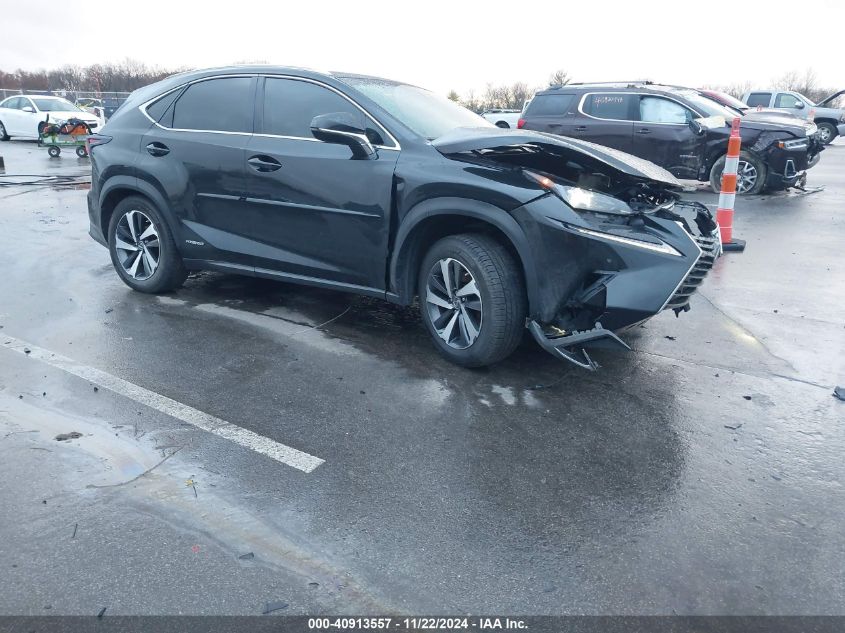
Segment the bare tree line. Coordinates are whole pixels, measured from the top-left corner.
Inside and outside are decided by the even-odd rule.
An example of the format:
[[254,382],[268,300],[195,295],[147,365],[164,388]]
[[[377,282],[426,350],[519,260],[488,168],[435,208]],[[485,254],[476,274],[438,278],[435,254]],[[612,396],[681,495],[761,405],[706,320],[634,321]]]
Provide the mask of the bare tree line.
[[82,66],[66,65],[56,69],[29,71],[21,69],[11,72],[0,71],[0,89],[13,90],[34,91],[105,92],[129,92],[162,79],[177,72],[182,72],[185,68],[167,69],[151,66],[131,59],[127,59],[121,62],[97,64]]
[[[709,84],[701,87],[727,93],[738,98],[758,87],[795,91],[807,96],[810,100],[816,103],[845,86],[824,87],[820,83],[814,70],[808,69],[803,72],[795,71],[787,72],[768,84],[749,81],[730,84]],[[533,88],[521,81],[510,84],[499,85],[489,84],[480,96],[470,89],[464,97],[454,90],[447,94],[449,98],[476,112],[481,112],[489,108],[522,109],[525,101],[533,96],[536,91],[546,86]],[[565,85],[571,82],[573,78],[562,68],[549,76],[548,86]],[[845,98],[839,98],[840,103]]]

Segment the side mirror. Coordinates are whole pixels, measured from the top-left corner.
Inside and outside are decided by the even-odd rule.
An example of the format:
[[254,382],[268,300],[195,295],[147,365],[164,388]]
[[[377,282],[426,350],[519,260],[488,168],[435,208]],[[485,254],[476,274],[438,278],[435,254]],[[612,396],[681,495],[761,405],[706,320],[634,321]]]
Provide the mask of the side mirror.
[[805,105],[802,101],[798,101],[795,105],[795,107],[799,109],[803,109],[805,106]]
[[697,135],[701,135],[705,133],[705,127],[700,123],[699,119],[691,119],[688,123],[692,131]]
[[319,140],[329,143],[347,145],[352,151],[353,159],[373,159],[377,157],[376,150],[368,138],[364,129],[360,127],[361,121],[353,115],[348,113],[339,112],[320,115],[313,118],[310,124],[312,135]]
[[24,106],[22,109],[23,112],[32,113],[36,112],[32,106]]

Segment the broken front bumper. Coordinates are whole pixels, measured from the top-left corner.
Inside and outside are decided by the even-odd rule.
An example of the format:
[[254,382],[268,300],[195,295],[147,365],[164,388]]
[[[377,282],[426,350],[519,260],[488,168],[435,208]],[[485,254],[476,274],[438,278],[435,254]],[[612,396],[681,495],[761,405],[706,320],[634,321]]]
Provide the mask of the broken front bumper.
[[[579,215],[575,221],[559,212],[560,200],[546,196],[513,211],[534,246],[535,267],[538,272],[537,289],[531,301],[529,329],[544,348],[587,369],[596,369],[583,348],[591,346],[627,347],[616,335],[649,319],[665,309],[673,309],[677,314],[689,309],[689,298],[701,284],[721,252],[718,231],[709,211],[698,203],[681,203],[661,217],[656,214],[614,219],[608,224],[587,223]],[[660,252],[635,245],[640,239],[668,245],[672,252]]]

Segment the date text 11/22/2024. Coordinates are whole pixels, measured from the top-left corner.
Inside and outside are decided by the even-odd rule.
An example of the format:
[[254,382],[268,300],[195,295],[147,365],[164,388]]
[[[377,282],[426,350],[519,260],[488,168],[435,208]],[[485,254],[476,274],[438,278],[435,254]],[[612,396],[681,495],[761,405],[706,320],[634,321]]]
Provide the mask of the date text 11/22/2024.
[[462,617],[449,618],[445,617],[422,617],[404,618],[374,617],[346,617],[342,618],[308,618],[308,630],[378,630],[407,631],[430,630],[449,631],[472,630],[524,630],[528,628],[524,620],[510,618],[488,617],[476,617],[472,618]]

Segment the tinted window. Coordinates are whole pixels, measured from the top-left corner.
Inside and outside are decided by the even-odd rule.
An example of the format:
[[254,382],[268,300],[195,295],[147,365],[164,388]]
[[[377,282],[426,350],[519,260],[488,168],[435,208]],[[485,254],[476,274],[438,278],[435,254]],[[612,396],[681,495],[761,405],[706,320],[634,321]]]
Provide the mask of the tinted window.
[[642,122],[659,123],[667,123],[684,124],[691,119],[691,112],[676,102],[664,98],[648,96],[643,96],[640,100],[640,119]]
[[802,103],[800,99],[793,95],[784,93],[779,93],[776,99],[775,108],[795,108],[799,106],[796,104]]
[[253,102],[251,84],[252,80],[247,77],[233,77],[203,81],[190,85],[174,104],[173,127],[179,129],[206,130],[237,132],[252,132]]
[[308,138],[313,138],[310,127],[312,119],[319,115],[340,112],[350,114],[359,121],[360,127],[364,128],[364,117],[363,112],[342,96],[328,89],[313,83],[295,80],[267,78],[265,86],[263,133]]
[[607,93],[603,94],[591,94],[587,96],[584,105],[584,111],[588,114],[598,118],[624,120],[630,120],[629,107],[632,97],[630,94]]
[[760,106],[767,107],[769,106],[771,95],[771,93],[765,93],[759,92],[757,93],[751,93],[747,100],[747,104],[752,107]]
[[173,108],[171,107],[181,91],[176,90],[158,99],[148,106],[146,110],[149,116],[154,120],[167,127],[172,127],[173,117]]
[[526,109],[525,116],[544,116],[565,115],[568,111],[575,97],[575,94],[545,94],[535,96]]

